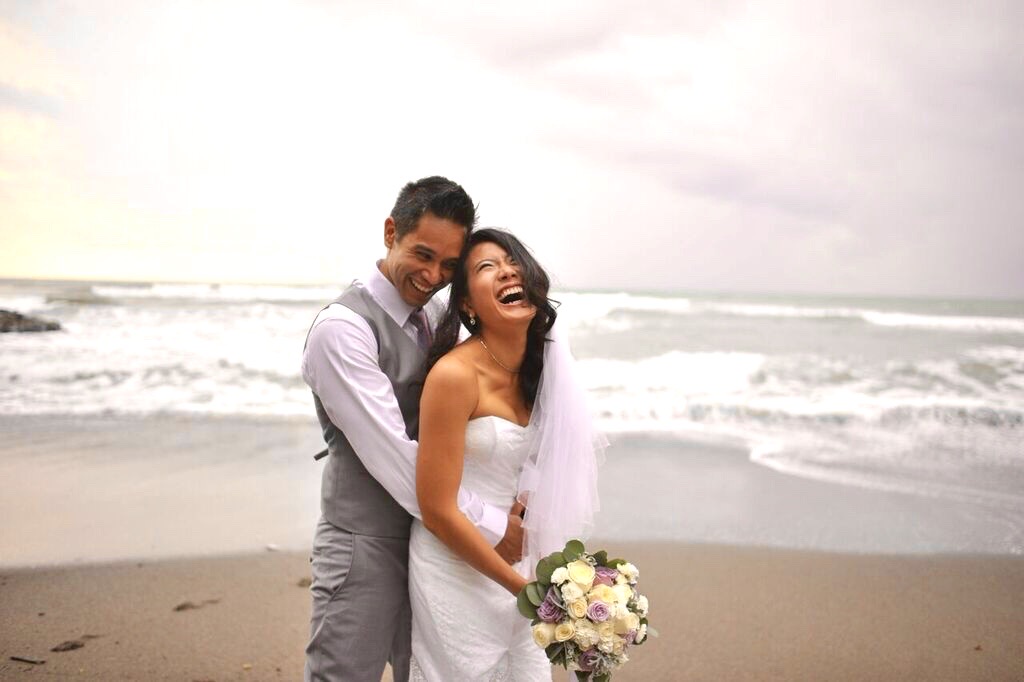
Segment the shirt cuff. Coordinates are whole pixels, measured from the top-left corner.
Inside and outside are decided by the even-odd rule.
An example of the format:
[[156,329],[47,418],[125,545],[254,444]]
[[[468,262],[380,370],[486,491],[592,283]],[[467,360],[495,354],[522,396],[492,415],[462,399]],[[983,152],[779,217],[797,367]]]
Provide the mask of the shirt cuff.
[[476,527],[492,546],[496,546],[504,537],[507,530],[508,520],[508,513],[501,510],[491,505],[484,503],[481,517]]

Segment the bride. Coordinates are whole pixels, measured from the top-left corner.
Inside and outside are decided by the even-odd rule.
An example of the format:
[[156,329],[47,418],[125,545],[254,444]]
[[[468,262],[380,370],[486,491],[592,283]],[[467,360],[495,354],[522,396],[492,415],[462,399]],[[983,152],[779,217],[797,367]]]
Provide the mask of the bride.
[[[550,680],[551,668],[544,651],[533,642],[529,623],[516,609],[515,598],[539,558],[586,532],[597,507],[595,444],[582,392],[574,379],[571,355],[554,327],[556,312],[547,297],[550,279],[522,244],[511,233],[482,228],[469,236],[453,280],[448,309],[430,354],[431,367],[421,399],[417,491],[423,522],[414,521],[410,542],[409,580],[412,609],[412,679],[433,682],[508,680]],[[458,509],[455,496],[462,483],[493,505],[525,504],[526,544],[522,563],[507,565]],[[472,335],[456,346],[461,322]]]

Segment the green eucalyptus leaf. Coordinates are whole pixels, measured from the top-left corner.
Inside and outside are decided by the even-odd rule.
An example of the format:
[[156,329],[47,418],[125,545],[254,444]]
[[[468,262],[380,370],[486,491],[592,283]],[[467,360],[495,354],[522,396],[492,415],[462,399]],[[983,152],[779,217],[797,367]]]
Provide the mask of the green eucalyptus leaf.
[[567,542],[563,551],[562,554],[567,563],[574,561],[580,557],[580,555],[584,553],[585,547],[582,542],[576,539],[574,539]]
[[590,676],[590,672],[580,671],[574,671],[578,682],[588,682]]
[[545,593],[540,586],[538,582],[531,582],[526,585],[525,589],[528,599],[533,606],[539,607],[544,599]]
[[553,643],[546,648],[545,652],[551,663],[556,663],[558,658],[564,654],[564,645],[561,643]]
[[550,554],[546,558],[551,565],[555,568],[565,566],[568,562],[565,558],[563,552],[557,551]]
[[537,617],[536,608],[530,601],[527,595],[527,593],[525,586],[517,595],[517,608],[522,615],[528,618],[533,619]]
[[538,581],[539,581],[547,585],[551,585],[551,577],[556,567],[551,565],[550,561],[546,558],[539,560],[536,572]]
[[593,556],[598,566],[604,566],[608,567],[607,560],[607,551],[603,550],[594,553]]

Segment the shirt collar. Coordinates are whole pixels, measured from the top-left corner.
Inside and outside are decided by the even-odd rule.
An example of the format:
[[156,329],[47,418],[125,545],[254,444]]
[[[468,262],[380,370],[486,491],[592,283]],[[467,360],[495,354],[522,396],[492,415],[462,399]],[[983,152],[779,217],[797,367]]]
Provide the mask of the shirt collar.
[[406,303],[401,297],[397,289],[381,272],[378,267],[374,267],[364,281],[364,285],[367,290],[382,308],[400,327],[404,327],[410,316],[417,308]]

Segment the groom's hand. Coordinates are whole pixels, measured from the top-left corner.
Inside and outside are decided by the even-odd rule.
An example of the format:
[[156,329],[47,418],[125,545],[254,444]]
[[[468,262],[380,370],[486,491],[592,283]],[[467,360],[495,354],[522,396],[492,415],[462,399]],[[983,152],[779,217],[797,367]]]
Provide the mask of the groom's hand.
[[523,536],[522,519],[514,507],[511,514],[509,514],[508,525],[504,536],[495,548],[497,552],[507,563],[513,564],[522,559]]

